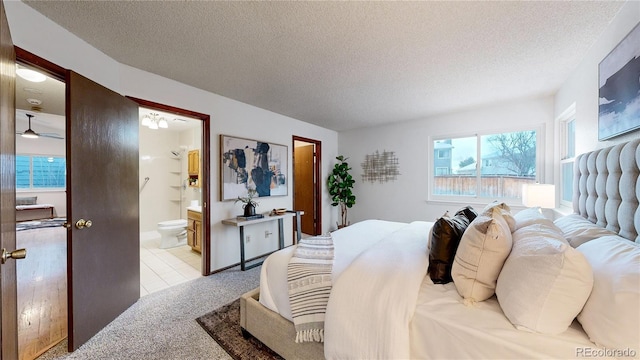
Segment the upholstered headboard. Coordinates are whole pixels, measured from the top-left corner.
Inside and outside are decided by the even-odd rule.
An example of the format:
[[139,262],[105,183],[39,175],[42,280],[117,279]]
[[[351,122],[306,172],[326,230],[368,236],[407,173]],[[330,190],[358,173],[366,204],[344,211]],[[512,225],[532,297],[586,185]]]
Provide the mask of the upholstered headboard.
[[579,214],[596,224],[616,232],[621,236],[630,240],[640,243],[640,211],[639,207],[640,191],[640,139],[636,139],[629,142],[579,155],[576,159],[574,169],[574,183],[573,206],[574,212]]

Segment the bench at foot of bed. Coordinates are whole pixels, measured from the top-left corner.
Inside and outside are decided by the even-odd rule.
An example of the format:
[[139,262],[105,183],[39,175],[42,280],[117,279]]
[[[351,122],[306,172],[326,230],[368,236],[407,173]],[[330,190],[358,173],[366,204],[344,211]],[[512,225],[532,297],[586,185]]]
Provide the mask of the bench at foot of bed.
[[295,331],[293,323],[259,303],[259,287],[242,295],[240,299],[240,307],[241,315],[240,324],[243,331],[243,336],[250,335],[255,337],[268,347],[286,359],[324,359],[323,343],[295,343]]

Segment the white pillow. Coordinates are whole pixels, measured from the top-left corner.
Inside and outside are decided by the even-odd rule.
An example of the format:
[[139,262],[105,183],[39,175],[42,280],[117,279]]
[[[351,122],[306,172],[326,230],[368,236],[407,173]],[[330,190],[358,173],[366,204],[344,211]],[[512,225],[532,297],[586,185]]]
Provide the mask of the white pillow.
[[511,232],[504,218],[495,212],[492,217],[481,215],[474,219],[464,233],[457,250],[452,268],[452,277],[458,293],[468,302],[483,301],[491,297],[495,291],[496,281],[505,260],[511,251],[512,243]]
[[593,290],[582,311],[578,316],[578,320],[591,340],[598,345],[610,348],[620,349],[631,348],[640,353],[640,245],[618,236],[606,236],[583,244],[576,249],[583,254],[592,267],[594,276],[594,283]]
[[494,214],[498,215],[498,214],[502,216],[508,225],[511,232],[515,231],[515,220],[512,214],[509,206],[505,203],[499,203],[495,200],[494,202],[487,204],[483,210],[481,214],[486,216],[493,217]]
[[[568,241],[564,237],[562,231],[550,221],[545,222],[541,222],[528,225],[518,229],[512,235],[514,243],[517,240],[525,238],[540,236],[553,239],[563,243],[569,245]],[[518,236],[514,237],[517,232]]]
[[514,231],[529,225],[536,224],[543,224],[547,225],[553,222],[549,219],[548,219],[543,215],[540,207],[530,207],[532,208],[527,208],[516,213],[513,217],[515,222],[515,226]]
[[590,293],[593,285],[593,276],[589,264],[582,254],[570,246],[566,241],[562,241],[557,229],[546,227],[540,224],[534,224],[520,229],[513,233],[513,248],[502,269],[497,282],[496,295],[505,315],[517,329],[550,334],[559,334],[566,331],[576,316],[580,312]]
[[575,248],[586,242],[603,236],[618,235],[612,231],[599,226],[578,214],[571,214],[557,219],[554,222],[562,231],[568,242]]

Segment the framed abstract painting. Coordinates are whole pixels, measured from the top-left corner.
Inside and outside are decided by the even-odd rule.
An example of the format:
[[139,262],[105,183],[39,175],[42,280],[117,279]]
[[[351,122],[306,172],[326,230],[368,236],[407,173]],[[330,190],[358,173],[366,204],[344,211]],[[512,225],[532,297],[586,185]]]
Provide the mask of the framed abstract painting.
[[282,196],[288,195],[288,147],[283,145],[225,135],[220,135],[220,148],[221,200],[235,200],[239,197],[246,197],[250,189],[255,191],[255,197]]
[[640,23],[609,53],[599,65],[599,104],[598,127],[598,140],[603,141],[621,135],[640,128]]

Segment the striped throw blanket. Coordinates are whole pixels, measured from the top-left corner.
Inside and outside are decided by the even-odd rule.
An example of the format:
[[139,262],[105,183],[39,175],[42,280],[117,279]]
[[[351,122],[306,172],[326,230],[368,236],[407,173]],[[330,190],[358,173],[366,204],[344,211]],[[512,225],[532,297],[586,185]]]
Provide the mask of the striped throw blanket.
[[326,309],[332,285],[332,271],[334,256],[334,247],[332,238],[330,234],[300,240],[288,265],[288,291],[293,320],[296,331],[295,343],[310,342],[324,342],[324,322]]

